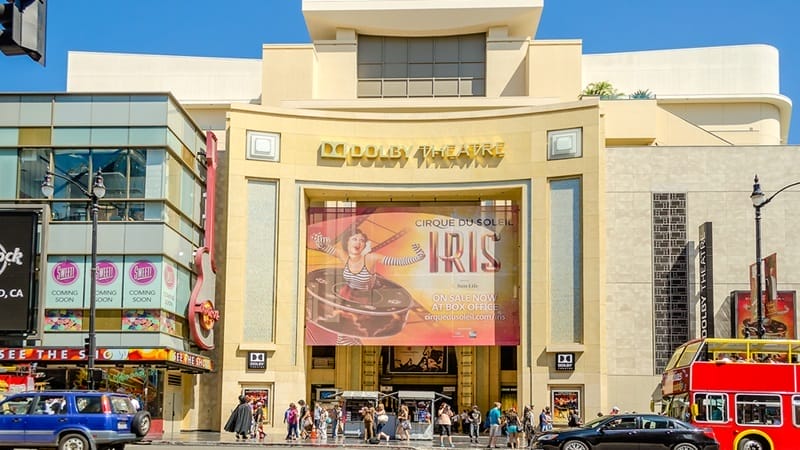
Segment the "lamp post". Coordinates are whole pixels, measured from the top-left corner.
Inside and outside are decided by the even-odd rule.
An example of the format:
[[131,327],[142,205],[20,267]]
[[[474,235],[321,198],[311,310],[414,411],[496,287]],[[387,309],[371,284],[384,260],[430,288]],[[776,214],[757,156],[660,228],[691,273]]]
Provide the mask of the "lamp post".
[[757,335],[759,339],[763,337],[765,333],[764,322],[763,301],[763,297],[761,293],[762,280],[761,255],[761,230],[760,226],[761,216],[761,208],[771,202],[774,197],[788,188],[795,186],[800,185],[800,182],[794,182],[783,187],[767,198],[761,188],[757,174],[754,178],[753,190],[751,197],[755,211],[755,235],[756,257],[756,287],[755,291],[756,299],[756,305]]
[[97,286],[96,282],[97,260],[97,218],[99,207],[98,200],[106,195],[106,188],[103,181],[102,173],[98,170],[94,177],[91,190],[82,186],[71,178],[53,172],[47,171],[41,186],[41,190],[45,197],[52,197],[54,190],[53,177],[59,178],[77,187],[91,202],[91,218],[92,222],[91,235],[91,263],[89,328],[88,343],[87,368],[89,374],[89,387],[94,390],[94,374],[96,355],[96,326],[95,328]]

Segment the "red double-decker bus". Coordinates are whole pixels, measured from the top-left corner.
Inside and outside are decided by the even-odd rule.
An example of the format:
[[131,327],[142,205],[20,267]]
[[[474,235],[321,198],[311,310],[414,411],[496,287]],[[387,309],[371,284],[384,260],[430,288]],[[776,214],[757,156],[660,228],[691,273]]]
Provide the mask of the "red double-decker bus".
[[664,414],[689,422],[699,427],[712,429],[722,449],[749,450],[767,450],[800,448],[800,340],[772,340],[707,338],[686,342],[675,351],[662,377],[662,402]]

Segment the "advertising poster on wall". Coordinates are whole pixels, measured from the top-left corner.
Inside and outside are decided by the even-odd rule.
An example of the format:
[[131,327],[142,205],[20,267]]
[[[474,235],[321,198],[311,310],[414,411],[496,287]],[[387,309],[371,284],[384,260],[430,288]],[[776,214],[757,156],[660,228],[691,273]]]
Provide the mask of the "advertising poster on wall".
[[[96,284],[97,288],[96,305],[97,309],[118,309],[122,307],[123,287],[123,278],[122,274],[123,262],[122,256],[104,256],[97,259],[97,273]],[[87,260],[86,267],[87,274],[91,269],[91,262]],[[90,277],[87,277],[87,290],[91,289],[90,285]]]
[[447,374],[447,354],[446,347],[438,346],[420,346],[416,347],[404,346],[391,347],[391,363],[389,371],[393,373],[420,373],[437,374],[435,373]]
[[[765,338],[780,339],[797,339],[796,310],[796,291],[778,291],[776,301],[765,300],[762,312],[764,318]],[[732,328],[735,338],[757,337],[757,305],[751,300],[749,291],[733,291],[731,295],[732,313]]]
[[264,423],[270,423],[269,417],[269,406],[270,392],[269,388],[244,388],[243,393],[247,398],[255,401],[255,405],[260,405],[261,408],[263,408],[263,413]]
[[128,308],[161,309],[161,288],[162,282],[160,276],[161,257],[157,256],[147,257],[136,256],[125,258],[124,270],[125,274],[124,295],[124,307]]
[[568,422],[570,410],[575,409],[573,410],[579,411],[580,399],[580,390],[552,390],[552,416],[554,424],[566,425]]
[[85,256],[50,256],[48,260],[48,271],[47,293],[45,303],[47,308],[66,309],[82,309],[84,305],[85,289],[86,285],[85,278]]
[[518,215],[516,207],[438,206],[434,207],[391,207],[342,209],[312,208],[309,212],[307,235],[306,314],[306,345],[519,345]]
[[178,313],[177,306],[177,267],[174,262],[164,258],[162,265],[162,285],[161,289],[162,293],[162,309],[163,309],[172,313]]
[[83,314],[82,310],[61,310],[51,309],[46,311],[44,323],[44,330],[50,332],[65,331],[69,332],[74,331],[83,331]]

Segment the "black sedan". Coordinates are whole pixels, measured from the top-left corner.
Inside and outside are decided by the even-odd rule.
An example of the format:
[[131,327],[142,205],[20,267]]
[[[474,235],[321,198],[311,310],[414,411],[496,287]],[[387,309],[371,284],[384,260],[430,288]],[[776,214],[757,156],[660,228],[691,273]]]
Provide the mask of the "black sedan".
[[534,448],[556,450],[575,450],[604,449],[623,450],[627,449],[648,450],[654,449],[687,450],[719,450],[719,446],[712,431],[700,429],[679,420],[664,416],[645,414],[624,414],[600,417],[578,428],[572,428],[559,431],[546,432],[536,438]]

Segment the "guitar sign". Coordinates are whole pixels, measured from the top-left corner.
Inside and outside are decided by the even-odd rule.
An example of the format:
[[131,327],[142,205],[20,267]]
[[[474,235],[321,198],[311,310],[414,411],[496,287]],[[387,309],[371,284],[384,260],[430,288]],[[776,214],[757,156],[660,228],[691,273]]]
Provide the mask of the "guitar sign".
[[213,216],[215,204],[216,158],[217,139],[213,132],[208,131],[206,137],[206,161],[207,169],[205,211],[205,246],[197,249],[194,259],[194,263],[198,270],[198,276],[190,298],[189,307],[189,316],[190,336],[196,345],[202,349],[209,350],[214,349],[214,326],[220,318],[220,313],[215,308],[214,300],[216,279],[213,254],[214,242],[214,235]]

